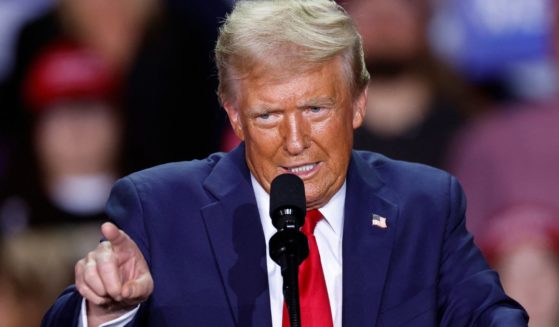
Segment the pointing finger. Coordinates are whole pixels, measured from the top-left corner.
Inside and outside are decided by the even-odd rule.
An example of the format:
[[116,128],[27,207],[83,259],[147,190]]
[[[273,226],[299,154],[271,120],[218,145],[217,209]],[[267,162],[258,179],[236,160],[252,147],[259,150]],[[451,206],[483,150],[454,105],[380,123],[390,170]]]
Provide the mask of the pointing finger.
[[127,240],[128,240],[128,238],[125,233],[120,230],[117,226],[110,222],[105,222],[101,227],[101,231],[106,240],[110,242],[114,245],[117,245]]

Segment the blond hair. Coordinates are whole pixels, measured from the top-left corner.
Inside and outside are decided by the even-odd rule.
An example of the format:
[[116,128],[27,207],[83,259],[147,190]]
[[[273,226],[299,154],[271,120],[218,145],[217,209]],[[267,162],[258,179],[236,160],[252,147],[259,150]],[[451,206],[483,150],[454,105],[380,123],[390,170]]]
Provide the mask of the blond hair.
[[215,50],[215,55],[219,80],[218,94],[222,103],[227,101],[232,102],[236,99],[236,81],[254,72],[256,68],[265,70],[274,69],[278,72],[294,73],[312,69],[341,55],[343,70],[351,91],[355,95],[368,84],[369,76],[365,66],[361,38],[352,20],[342,7],[330,0],[239,0],[221,27]]

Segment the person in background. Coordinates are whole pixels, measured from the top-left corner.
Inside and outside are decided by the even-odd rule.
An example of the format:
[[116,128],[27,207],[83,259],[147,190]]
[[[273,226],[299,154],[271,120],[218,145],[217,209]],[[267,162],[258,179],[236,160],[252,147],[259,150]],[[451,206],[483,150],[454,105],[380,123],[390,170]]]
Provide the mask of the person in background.
[[483,252],[488,258],[489,262],[499,273],[504,287],[508,294],[516,299],[525,307],[531,318],[529,326],[540,327],[551,327],[559,325],[559,314],[557,310],[559,303],[559,212],[556,207],[552,208],[541,205],[521,205],[517,204],[488,218],[491,222],[487,232],[479,235],[479,243]]
[[[30,64],[44,47],[58,39],[68,39],[93,52],[108,64],[122,78],[121,105],[126,127],[122,150],[124,159],[123,168],[127,173],[165,162],[201,158],[219,149],[222,131],[226,119],[215,96],[216,78],[211,55],[216,36],[218,18],[223,17],[229,5],[223,1],[201,2],[195,6],[183,5],[173,1],[153,0],[127,0],[115,2],[111,0],[61,0],[48,12],[25,25],[19,35],[13,71],[6,83],[0,86],[0,100],[3,104],[2,123],[7,122],[8,154],[18,152],[20,146],[9,141],[19,138],[18,131],[28,123],[24,102],[20,95],[24,76]],[[186,145],[178,140],[191,138],[199,140]],[[201,6],[211,8],[202,15],[198,12]],[[212,22],[206,21],[213,15]]]
[[476,109],[474,92],[463,79],[433,54],[428,42],[427,31],[431,10],[430,1],[380,0],[352,0],[343,4],[355,20],[357,26],[363,38],[365,61],[371,74],[371,79],[368,86],[369,95],[364,123],[355,133],[354,148],[380,152],[392,158],[422,163],[443,168],[449,141],[457,129],[473,115]]
[[7,140],[8,156],[7,161],[9,165],[13,157],[17,158],[25,144],[20,143],[29,129],[30,121],[34,118],[28,109],[23,88],[31,64],[37,59],[37,55],[41,53],[53,43],[61,39],[67,40],[87,49],[106,63],[110,70],[124,77],[128,74],[139,48],[143,41],[146,28],[150,25],[157,12],[157,0],[133,1],[119,1],[115,3],[108,1],[73,1],[61,0],[52,5],[22,26],[14,41],[15,45],[14,61],[6,80],[0,84],[0,100],[2,104],[2,132]]
[[32,226],[45,226],[59,224],[76,224],[96,222],[106,219],[104,208],[112,184],[122,174],[119,160],[123,128],[119,103],[119,78],[104,61],[86,49],[71,42],[61,40],[48,45],[31,65],[26,75],[23,90],[25,100],[32,120],[28,135],[22,135],[28,144],[20,150],[20,156],[11,168],[10,181],[5,187],[0,204],[0,229],[3,234],[15,233]]
[[[448,168],[462,183],[469,202],[467,225],[490,264],[499,272],[506,291],[524,306],[530,315],[530,326],[547,327],[559,325],[559,246],[559,174],[557,168],[559,164],[559,95],[556,88],[554,97],[535,100],[519,97],[512,101],[492,105],[488,113],[469,123],[455,136],[448,156]],[[549,45],[552,50],[544,55],[555,58],[553,66],[557,68],[559,61],[559,26],[557,22],[559,15],[559,4],[555,1],[546,3],[546,13],[556,24],[549,24],[554,30],[545,31]],[[523,88],[537,88],[538,84],[526,83]],[[527,94],[534,90],[518,90],[519,94]],[[547,72],[557,76],[558,69]]]
[[332,0],[240,0],[222,25],[215,51],[219,80],[218,94],[232,126],[242,143],[229,153],[216,153],[204,159],[166,164],[130,175],[116,182],[106,208],[112,220],[100,226],[105,240],[76,263],[75,285],[67,288],[43,318],[43,326],[123,326],[127,325],[284,326],[289,324],[284,308],[280,268],[268,255],[267,242],[276,231],[269,216],[271,183],[280,175],[292,174],[303,181],[307,215],[302,231],[307,234],[310,255],[300,268],[301,326],[360,326],[526,326],[528,319],[522,307],[504,293],[495,272],[490,270],[464,226],[465,202],[461,188],[453,177],[437,169],[417,164],[392,160],[373,152],[353,151],[353,132],[364,121],[369,75],[364,63],[361,39],[349,15]]
[[57,40],[38,53],[25,75],[22,92],[31,124],[20,131],[21,137],[17,155],[9,168],[8,182],[3,184],[0,200],[0,313],[2,326],[17,327],[39,326],[42,316],[50,303],[69,281],[73,271],[73,262],[85,253],[85,248],[98,243],[100,236],[96,226],[107,218],[104,212],[104,206],[112,184],[121,173],[119,160],[122,135],[122,125],[119,104],[120,79],[103,60],[85,48],[66,40]]
[[559,319],[556,308],[559,304],[559,267],[557,254],[559,235],[559,174],[557,170],[559,163],[559,114],[557,102],[534,104],[518,104],[498,109],[465,127],[454,140],[449,159],[449,169],[462,183],[469,200],[469,209],[466,224],[491,265],[501,274],[504,288],[526,308],[531,317],[531,326],[557,326]]

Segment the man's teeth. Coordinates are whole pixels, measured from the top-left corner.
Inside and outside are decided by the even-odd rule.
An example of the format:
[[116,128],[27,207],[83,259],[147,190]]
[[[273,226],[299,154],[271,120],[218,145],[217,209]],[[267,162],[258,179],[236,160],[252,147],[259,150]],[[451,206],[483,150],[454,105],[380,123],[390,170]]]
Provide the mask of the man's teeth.
[[290,172],[297,173],[310,171],[314,166],[314,164],[308,164],[310,165],[299,166],[301,167],[289,168]]

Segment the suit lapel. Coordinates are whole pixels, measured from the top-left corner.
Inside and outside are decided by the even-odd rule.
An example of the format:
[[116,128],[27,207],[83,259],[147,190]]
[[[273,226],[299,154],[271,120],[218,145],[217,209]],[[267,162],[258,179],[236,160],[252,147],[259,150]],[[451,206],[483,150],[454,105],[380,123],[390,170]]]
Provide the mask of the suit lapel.
[[241,146],[223,158],[215,167],[204,183],[204,187],[216,197],[217,201],[201,209],[215,258],[230,305],[231,312],[237,326],[271,326],[271,318],[266,261],[266,245],[248,169],[244,161],[244,147]]
[[[348,172],[343,241],[343,326],[374,326],[378,316],[384,285],[396,232],[398,211],[395,198],[383,184],[374,168],[354,153]],[[387,228],[381,228],[372,224],[373,214],[386,218]]]

